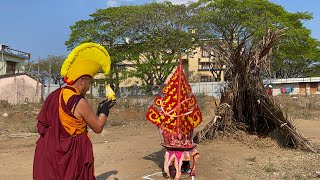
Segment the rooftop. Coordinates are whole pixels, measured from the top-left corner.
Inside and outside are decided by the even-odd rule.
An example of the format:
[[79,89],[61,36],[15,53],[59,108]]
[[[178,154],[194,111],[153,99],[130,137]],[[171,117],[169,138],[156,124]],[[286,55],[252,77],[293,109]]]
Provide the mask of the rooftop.
[[277,84],[292,83],[309,82],[320,82],[320,77],[307,77],[305,78],[294,78],[278,79],[272,79],[264,80],[264,84]]
[[6,45],[2,44],[0,46],[0,52],[1,52],[8,55],[12,55],[20,58],[27,59],[29,60],[30,58],[30,53],[28,53],[21,51],[13,49]]

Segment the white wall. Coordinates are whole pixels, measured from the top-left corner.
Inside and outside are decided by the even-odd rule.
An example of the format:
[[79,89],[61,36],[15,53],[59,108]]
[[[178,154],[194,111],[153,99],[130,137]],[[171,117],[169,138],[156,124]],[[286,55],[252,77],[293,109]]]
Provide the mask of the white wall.
[[[283,88],[292,87],[293,89],[294,90],[290,93],[285,93],[285,94],[294,95],[300,95],[300,88],[299,83],[285,83],[283,84],[272,84],[273,92],[273,96],[278,96],[276,95],[284,94],[284,93],[281,92],[282,87]],[[310,91],[310,83],[306,83],[306,95],[310,95],[311,94]],[[319,94],[320,93],[319,90],[319,86],[318,88],[318,92],[315,94]]]
[[[52,92],[61,87],[59,86],[61,85],[51,84],[50,85],[50,91],[48,85],[49,84],[45,84],[43,99],[44,97],[44,101],[48,95]],[[92,86],[92,91],[90,88],[87,93],[88,94],[90,94],[91,90],[92,92],[92,96],[96,98],[99,97],[98,87],[96,87]]]
[[4,100],[11,104],[32,103],[39,103],[41,100],[41,94],[43,89],[41,84],[40,82],[37,86],[37,81],[33,79],[26,75],[20,75],[16,76],[1,78],[0,81],[0,100]]
[[292,87],[293,89],[294,90],[290,93],[285,93],[288,94],[300,94],[300,88],[298,83],[290,83],[286,84],[272,84],[273,94],[273,96],[278,96],[276,95],[285,94],[281,92],[282,87],[283,88]]
[[[216,98],[220,98],[221,96],[221,91],[225,84],[225,82],[201,82],[197,83],[189,83],[192,89],[192,93],[194,94],[212,96]],[[285,93],[290,95],[295,94],[300,94],[300,89],[298,81],[297,83],[290,83],[276,84],[272,84],[273,92],[273,96],[276,96],[282,94],[281,91],[282,88],[292,87],[293,91],[290,93]],[[144,96],[143,92],[136,88],[136,89],[128,87],[121,87],[120,90],[121,97],[132,96]],[[98,87],[93,87],[92,89],[92,93],[93,97],[99,97]],[[50,87],[51,92],[60,87],[58,86],[60,85],[51,85],[51,89]],[[308,96],[310,93],[310,85],[311,84],[307,83],[306,91]],[[47,88],[46,86],[44,98],[45,97],[47,96]],[[90,93],[90,89],[87,93],[88,94]]]
[[221,94],[221,90],[225,84],[224,82],[201,82],[197,83],[189,83],[192,89],[192,93],[195,94],[199,94],[203,95],[212,96],[216,98],[220,98]]

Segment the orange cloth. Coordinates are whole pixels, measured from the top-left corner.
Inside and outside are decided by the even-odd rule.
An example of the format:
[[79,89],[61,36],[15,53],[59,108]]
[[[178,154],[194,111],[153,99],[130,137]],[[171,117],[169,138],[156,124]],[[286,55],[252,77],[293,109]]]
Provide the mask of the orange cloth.
[[[62,107],[62,103],[66,104],[71,96],[74,95],[78,95],[80,94],[78,90],[75,88],[77,92],[75,92],[69,89],[63,88],[59,96],[59,114],[60,120],[62,124],[65,129],[71,136],[76,135],[82,134],[87,132],[87,124],[84,120],[83,118],[78,118],[70,116],[69,114],[64,111]],[[63,102],[62,100],[63,98]]]

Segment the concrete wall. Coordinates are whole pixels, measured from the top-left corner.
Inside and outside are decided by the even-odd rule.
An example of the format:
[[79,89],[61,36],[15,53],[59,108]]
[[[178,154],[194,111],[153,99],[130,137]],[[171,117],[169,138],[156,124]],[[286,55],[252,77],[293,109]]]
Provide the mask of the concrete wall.
[[[194,94],[201,95],[212,96],[216,98],[220,98],[221,96],[221,91],[223,87],[224,87],[226,82],[200,82],[196,83],[189,83],[192,89],[192,93]],[[294,82],[292,83],[286,83],[272,84],[273,96],[276,96],[282,94],[281,89],[291,87],[293,91],[289,93],[284,93],[287,94],[292,95],[296,94],[299,95],[300,91],[299,82]],[[140,96],[145,96],[145,93],[141,90],[140,90],[138,86],[134,86],[136,87],[120,87],[120,96],[126,98],[124,97],[133,96],[131,97]],[[92,90],[88,89],[90,90],[86,93],[89,94],[92,92],[92,96],[96,98],[99,97],[104,97],[104,92],[101,94],[99,94],[99,87],[92,86]],[[310,96],[310,83],[306,83],[306,94]],[[50,92],[54,91],[55,89],[59,88],[59,85],[51,85]],[[46,98],[48,90],[46,86],[44,97]],[[157,93],[153,94],[161,93],[161,90],[163,86],[161,86]],[[320,87],[318,87],[318,92],[315,94],[320,94]]]
[[[298,95],[303,95],[305,94],[301,94],[300,89],[299,83],[287,83],[283,84],[272,84],[273,94],[273,96],[276,96],[281,94]],[[310,87],[310,83],[305,83],[306,85],[306,90],[305,88],[306,94],[304,95],[310,95],[312,94],[310,90],[311,90]],[[283,88],[287,88],[290,87],[294,90],[292,92],[288,93],[282,93],[281,89]],[[318,92],[317,90],[316,94],[320,94],[319,87],[318,88]]]
[[59,86],[61,85],[51,84],[50,85],[50,89],[49,91],[48,84],[45,84],[43,96],[44,101],[48,95],[52,92],[61,87]]
[[299,85],[298,83],[290,83],[286,84],[272,84],[273,96],[278,96],[276,95],[285,94],[281,92],[282,87],[283,88],[287,88],[290,87],[294,90],[290,93],[284,93],[287,94],[300,94],[300,90]]
[[264,80],[264,84],[268,85],[272,85],[273,94],[274,96],[282,94],[284,94],[281,90],[283,88],[292,87],[293,91],[289,93],[284,93],[286,94],[293,95],[297,94],[298,95],[305,95],[320,94],[320,86],[319,88],[320,82],[320,77],[307,77],[303,78],[296,78],[276,79],[268,79]]
[[[200,83],[190,83],[191,89],[192,87],[192,92],[193,94],[202,95],[212,96],[216,98],[220,98],[221,94],[221,90],[223,87],[224,83],[222,82],[202,82]],[[145,96],[145,93],[137,86],[133,87],[121,87],[120,90],[120,97],[126,98],[125,97]],[[99,92],[99,87],[95,86],[91,86],[92,89],[89,89],[87,93],[89,96],[90,92],[94,98],[105,97],[104,92],[100,93]],[[61,86],[52,84],[50,86],[50,92],[48,92],[48,86],[46,83],[44,90],[44,101],[48,94],[59,88]],[[157,91],[159,92],[154,92],[154,94],[156,94],[161,93],[162,87]]]
[[2,78],[0,78],[0,100],[4,100],[11,104],[33,103],[37,103],[41,102],[41,95],[43,90],[43,86],[40,82],[37,87],[37,81],[33,79],[26,75],[19,75],[15,76],[8,77]]
[[[52,92],[61,87],[59,86],[61,85],[54,84],[50,84],[50,88],[49,90],[48,84],[45,84],[43,97],[44,101],[48,95]],[[91,86],[91,89],[90,87],[86,94],[89,95],[92,93],[92,95],[95,99],[96,98],[103,96],[104,98],[104,91],[103,94],[100,94],[99,91],[99,87],[93,86]],[[64,84],[63,86],[65,86]]]

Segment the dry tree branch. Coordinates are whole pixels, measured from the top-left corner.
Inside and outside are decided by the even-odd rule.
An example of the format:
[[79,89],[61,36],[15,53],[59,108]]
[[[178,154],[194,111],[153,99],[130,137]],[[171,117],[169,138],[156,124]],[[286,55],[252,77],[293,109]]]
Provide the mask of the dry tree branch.
[[235,49],[231,49],[223,52],[230,52],[229,56],[225,57],[226,61],[229,65],[228,70],[230,72],[229,76],[230,80],[221,95],[221,104],[216,108],[216,115],[222,118],[212,120],[206,127],[197,134],[195,140],[199,142],[205,139],[213,139],[219,130],[224,132],[236,129],[240,129],[253,134],[268,135],[275,131],[280,132],[281,137],[278,142],[283,143],[282,145],[296,148],[300,148],[314,152],[315,152],[311,144],[296,131],[291,123],[284,115],[280,107],[267,94],[263,86],[262,73],[266,66],[263,64],[268,64],[270,59],[265,56],[270,55],[273,46],[277,43],[281,36],[285,34],[287,27],[273,32],[270,29],[260,43],[251,45],[250,47],[246,47],[249,36],[242,41]]

